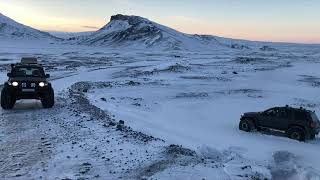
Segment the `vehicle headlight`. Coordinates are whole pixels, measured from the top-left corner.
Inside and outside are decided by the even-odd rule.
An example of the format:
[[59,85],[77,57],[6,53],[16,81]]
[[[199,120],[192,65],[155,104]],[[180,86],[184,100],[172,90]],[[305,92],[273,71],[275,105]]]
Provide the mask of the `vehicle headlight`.
[[44,82],[40,82],[39,85],[40,87],[44,87],[46,84]]
[[19,83],[15,81],[11,83],[13,87],[14,85],[15,87],[19,85]]

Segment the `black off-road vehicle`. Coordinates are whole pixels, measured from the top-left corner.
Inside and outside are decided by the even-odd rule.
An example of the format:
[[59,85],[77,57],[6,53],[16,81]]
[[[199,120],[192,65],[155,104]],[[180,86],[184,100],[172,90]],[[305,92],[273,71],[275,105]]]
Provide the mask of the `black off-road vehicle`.
[[320,128],[320,123],[318,118],[315,112],[301,108],[295,108],[286,106],[284,107],[275,107],[262,112],[256,112],[244,113],[241,117],[239,125],[239,129],[247,132],[256,130],[259,131],[265,129],[271,129],[285,132],[289,138],[301,141],[305,141],[307,139],[314,139],[317,134],[319,134]]
[[21,63],[13,64],[11,66],[11,72],[6,75],[10,78],[4,84],[4,86],[1,92],[1,107],[4,109],[12,109],[16,101],[22,99],[37,99],[41,100],[41,102],[44,108],[49,108],[53,107],[54,103],[54,91],[51,85],[47,80],[50,76],[49,74],[45,74],[44,70],[41,64],[38,63],[36,58],[22,58]]

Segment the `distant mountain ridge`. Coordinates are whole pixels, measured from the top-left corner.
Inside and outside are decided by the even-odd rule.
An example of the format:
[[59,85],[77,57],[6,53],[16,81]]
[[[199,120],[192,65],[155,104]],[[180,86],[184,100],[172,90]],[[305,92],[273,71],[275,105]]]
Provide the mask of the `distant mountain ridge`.
[[0,38],[13,39],[38,39],[45,40],[43,39],[52,40],[60,40],[60,38],[58,38],[46,32],[41,31],[25,25],[21,24],[6,16],[0,13]]
[[78,32],[67,32],[53,31],[49,31],[50,34],[56,37],[64,39],[68,39],[70,38],[82,36],[86,36],[91,34],[95,31]]
[[248,50],[253,48],[263,50],[273,51],[275,49],[263,46],[268,43],[226,38],[210,35],[194,35],[183,33],[168,27],[162,25],[139,16],[126,15],[118,14],[111,17],[109,22],[99,30],[91,32],[68,33],[56,32],[50,33],[38,30],[28,26],[19,23],[7,17],[0,13],[0,39],[19,39],[42,40],[63,41],[63,43],[72,44],[103,47],[122,48],[133,48],[142,49],[147,48],[165,50],[210,50],[229,49]]
[[191,35],[180,32],[168,27],[159,24],[139,16],[131,16],[118,14],[118,15],[111,16],[110,22],[96,32],[91,33],[91,34],[70,39],[76,42],[77,44],[93,46],[121,47],[154,48],[168,49],[172,50],[191,49],[234,48],[235,49],[249,49],[249,47],[242,44],[246,41],[234,40],[207,35]]

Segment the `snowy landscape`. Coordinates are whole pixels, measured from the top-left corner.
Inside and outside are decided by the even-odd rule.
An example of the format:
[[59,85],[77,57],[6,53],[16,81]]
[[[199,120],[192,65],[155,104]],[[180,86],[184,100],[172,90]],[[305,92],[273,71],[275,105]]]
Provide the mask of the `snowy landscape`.
[[40,102],[33,100],[19,100],[13,110],[0,110],[0,179],[175,179],[273,179],[277,180],[294,179],[305,179],[316,180],[320,179],[320,138],[301,142],[289,139],[286,135],[278,132],[259,132],[247,133],[239,130],[239,123],[241,115],[246,112],[262,111],[274,106],[284,106],[303,107],[315,111],[320,116],[320,99],[318,95],[320,86],[320,45],[261,42],[231,39],[214,36],[185,34],[142,17],[119,15],[112,16],[109,23],[97,31],[71,34],[49,34],[18,23],[0,13],[0,82],[7,81],[7,74],[11,63],[19,62],[22,57],[37,57],[51,76],[50,80],[55,90],[55,106],[51,109],[43,109]]

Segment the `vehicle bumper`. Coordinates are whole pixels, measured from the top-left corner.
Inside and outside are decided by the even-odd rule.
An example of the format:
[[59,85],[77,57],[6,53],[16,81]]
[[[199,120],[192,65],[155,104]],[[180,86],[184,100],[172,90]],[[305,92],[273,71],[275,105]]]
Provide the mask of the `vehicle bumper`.
[[15,87],[9,86],[11,87],[8,87],[10,92],[15,96],[16,100],[23,99],[39,99],[46,93],[51,90],[51,86],[38,87],[32,88],[27,88]]

